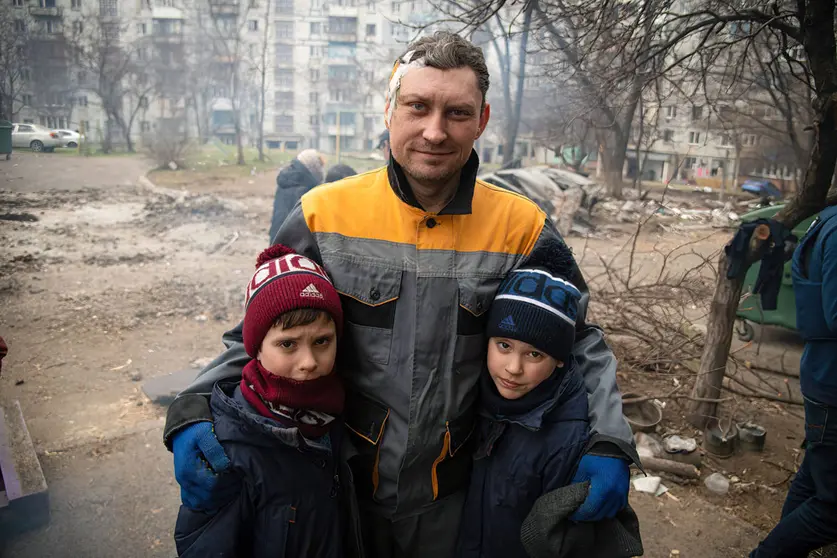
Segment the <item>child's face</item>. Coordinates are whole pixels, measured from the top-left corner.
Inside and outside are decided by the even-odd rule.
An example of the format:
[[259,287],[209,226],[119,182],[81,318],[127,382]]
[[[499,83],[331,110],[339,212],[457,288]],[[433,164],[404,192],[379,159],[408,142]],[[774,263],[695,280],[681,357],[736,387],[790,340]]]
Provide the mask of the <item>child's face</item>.
[[517,399],[534,389],[541,383],[552,375],[556,367],[562,367],[563,363],[524,342],[505,338],[493,337],[489,340],[487,360],[489,372],[501,396],[507,399]]
[[274,375],[297,381],[306,381],[329,375],[333,371],[336,355],[336,328],[334,322],[324,314],[311,324],[285,329],[279,324],[269,330],[263,341],[257,357],[264,368]]

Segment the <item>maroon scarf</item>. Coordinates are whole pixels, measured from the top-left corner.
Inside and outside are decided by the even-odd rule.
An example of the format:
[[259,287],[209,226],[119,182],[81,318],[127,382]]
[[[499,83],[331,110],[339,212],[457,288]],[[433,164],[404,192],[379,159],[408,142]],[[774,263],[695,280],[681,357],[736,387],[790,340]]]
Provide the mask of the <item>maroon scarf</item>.
[[304,436],[310,438],[321,437],[328,432],[336,415],[342,413],[344,405],[344,390],[341,382],[335,373],[312,380],[304,381],[297,381],[277,376],[266,370],[257,359],[253,359],[243,369],[241,385],[242,395],[256,410],[260,415],[276,420],[288,427],[297,427]]

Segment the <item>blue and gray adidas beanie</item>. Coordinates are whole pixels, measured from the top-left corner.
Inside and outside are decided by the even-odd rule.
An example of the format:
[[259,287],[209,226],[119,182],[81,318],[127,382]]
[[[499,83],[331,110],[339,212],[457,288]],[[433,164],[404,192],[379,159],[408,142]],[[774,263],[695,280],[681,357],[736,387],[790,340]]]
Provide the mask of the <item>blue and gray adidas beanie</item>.
[[487,331],[488,337],[500,337],[522,341],[567,364],[574,342],[580,292],[568,279],[572,274],[574,261],[568,247],[561,242],[557,242],[543,250],[539,250],[540,256],[525,262],[522,267],[511,272],[500,285],[489,313]]

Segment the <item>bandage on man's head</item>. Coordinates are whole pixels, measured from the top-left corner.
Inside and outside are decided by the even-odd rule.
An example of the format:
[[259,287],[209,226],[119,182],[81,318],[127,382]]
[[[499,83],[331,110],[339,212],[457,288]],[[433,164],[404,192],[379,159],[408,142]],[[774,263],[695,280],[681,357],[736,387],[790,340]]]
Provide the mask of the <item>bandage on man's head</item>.
[[489,75],[482,50],[465,39],[453,33],[445,31],[439,31],[430,36],[424,37],[411,44],[406,53],[395,62],[386,91],[386,105],[385,124],[389,127],[398,102],[398,97],[403,77],[411,70],[427,67],[442,69],[449,69],[465,67],[471,68],[475,72],[482,97],[482,108],[484,108],[489,84]]

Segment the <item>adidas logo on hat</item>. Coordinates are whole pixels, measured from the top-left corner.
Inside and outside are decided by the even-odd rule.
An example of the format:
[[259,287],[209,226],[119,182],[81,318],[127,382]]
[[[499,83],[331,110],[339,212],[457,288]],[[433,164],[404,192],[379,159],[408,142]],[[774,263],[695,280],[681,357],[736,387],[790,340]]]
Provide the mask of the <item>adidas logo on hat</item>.
[[501,321],[498,327],[505,331],[512,332],[516,332],[517,328],[515,323],[511,315],[509,315]]
[[311,283],[300,292],[300,297],[318,298],[323,299],[323,296],[313,283]]

